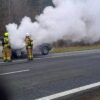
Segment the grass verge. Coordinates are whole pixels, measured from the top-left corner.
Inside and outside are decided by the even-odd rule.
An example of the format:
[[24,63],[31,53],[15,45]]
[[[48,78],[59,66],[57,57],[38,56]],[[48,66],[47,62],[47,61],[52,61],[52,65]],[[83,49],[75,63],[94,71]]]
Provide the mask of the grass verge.
[[59,53],[66,52],[79,51],[87,50],[100,49],[100,45],[91,45],[89,46],[78,46],[64,47],[59,47],[53,48],[51,52],[54,53]]

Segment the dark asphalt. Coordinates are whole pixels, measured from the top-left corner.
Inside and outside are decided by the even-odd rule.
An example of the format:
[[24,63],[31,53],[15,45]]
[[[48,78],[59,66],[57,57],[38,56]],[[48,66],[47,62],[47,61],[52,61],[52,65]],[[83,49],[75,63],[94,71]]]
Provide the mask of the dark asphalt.
[[29,69],[29,71],[17,73],[14,73],[6,75],[2,75],[0,76],[3,80],[5,84],[9,94],[12,98],[12,100],[34,100],[37,98],[38,98],[54,94],[55,93],[62,92],[71,89],[86,85],[100,81],[100,52],[93,52],[87,53],[87,52],[83,54],[79,54],[66,56],[49,58],[38,59],[34,59],[34,61],[28,62],[29,61],[25,61],[10,63],[0,64],[0,74],[5,73],[12,72]]

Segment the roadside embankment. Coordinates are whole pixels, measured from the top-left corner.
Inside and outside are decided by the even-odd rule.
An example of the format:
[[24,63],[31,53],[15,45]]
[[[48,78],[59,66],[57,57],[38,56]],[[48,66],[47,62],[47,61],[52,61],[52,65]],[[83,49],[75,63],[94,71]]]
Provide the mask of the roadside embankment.
[[100,49],[100,45],[99,44],[97,45],[84,46],[77,46],[63,47],[59,47],[53,48],[51,52],[54,53],[58,53],[69,52],[78,51],[91,50],[96,49]]
[[57,100],[100,100],[100,87],[90,90],[88,90],[83,92],[71,95],[67,97],[60,98]]
[[55,94],[40,98],[41,99],[36,99],[39,100],[48,100],[46,99],[51,100],[51,99],[54,100],[100,100],[100,82],[97,82],[95,83],[83,86],[76,88],[61,92]]

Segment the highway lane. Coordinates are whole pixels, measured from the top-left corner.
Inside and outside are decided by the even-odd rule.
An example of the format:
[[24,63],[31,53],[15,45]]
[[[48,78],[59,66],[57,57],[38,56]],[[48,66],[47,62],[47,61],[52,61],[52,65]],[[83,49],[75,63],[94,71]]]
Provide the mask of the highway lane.
[[89,52],[69,54],[65,54],[62,56],[58,54],[42,58],[34,59],[34,61],[28,62],[27,60],[23,61],[19,61],[11,63],[2,64],[1,62],[0,67],[0,78],[1,76],[4,80],[13,98],[13,100],[35,100],[35,99],[61,92],[71,89],[86,85],[100,81],[100,51],[97,50],[97,52]]

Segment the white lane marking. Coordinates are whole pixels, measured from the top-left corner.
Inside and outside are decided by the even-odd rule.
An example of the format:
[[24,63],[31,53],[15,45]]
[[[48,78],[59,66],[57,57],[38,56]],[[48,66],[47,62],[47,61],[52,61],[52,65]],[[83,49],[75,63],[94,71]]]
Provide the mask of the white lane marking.
[[19,60],[14,60],[11,62],[5,62],[1,61],[0,64],[5,64],[14,63],[18,62],[27,61],[27,59],[21,59]]
[[19,73],[31,71],[28,69],[24,70],[16,71],[13,72],[1,73],[0,76],[6,75]]
[[3,63],[6,63],[1,61],[0,60],[1,65]]
[[60,97],[66,96],[72,94],[84,91],[90,89],[100,86],[100,82],[96,82],[98,83],[95,83],[88,85],[80,87],[66,91],[58,93],[48,96],[37,99],[34,100],[51,100],[56,99]]
[[12,61],[13,63],[25,61],[29,61],[26,59],[21,59],[19,60],[14,60]]

